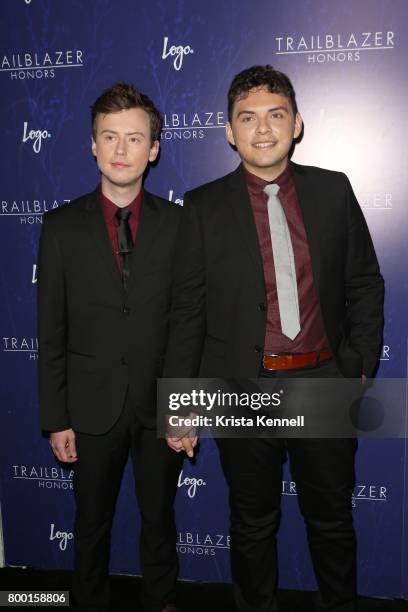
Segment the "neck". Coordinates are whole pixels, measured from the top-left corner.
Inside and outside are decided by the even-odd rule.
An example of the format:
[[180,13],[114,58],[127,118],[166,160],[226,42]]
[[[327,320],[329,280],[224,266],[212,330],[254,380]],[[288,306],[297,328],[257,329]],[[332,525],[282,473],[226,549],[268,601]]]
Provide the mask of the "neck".
[[288,164],[288,158],[286,157],[280,162],[272,166],[263,168],[261,167],[254,167],[243,162],[245,169],[256,176],[264,180],[269,182],[273,181],[277,178],[283,173],[286,168]]
[[137,196],[140,192],[142,184],[141,181],[131,185],[123,186],[115,185],[105,180],[104,181],[105,177],[102,176],[101,184],[102,192],[104,195],[116,205],[121,208],[128,206]]

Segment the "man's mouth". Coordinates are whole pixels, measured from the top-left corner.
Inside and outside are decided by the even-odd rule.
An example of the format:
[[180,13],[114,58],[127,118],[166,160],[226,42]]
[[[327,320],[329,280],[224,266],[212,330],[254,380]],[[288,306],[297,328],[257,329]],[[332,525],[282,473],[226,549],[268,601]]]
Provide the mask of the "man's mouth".
[[255,148],[261,149],[264,149],[273,147],[278,143],[275,141],[261,141],[259,142],[252,143]]
[[118,168],[125,168],[129,167],[129,165],[122,162],[113,162],[112,165],[113,167]]

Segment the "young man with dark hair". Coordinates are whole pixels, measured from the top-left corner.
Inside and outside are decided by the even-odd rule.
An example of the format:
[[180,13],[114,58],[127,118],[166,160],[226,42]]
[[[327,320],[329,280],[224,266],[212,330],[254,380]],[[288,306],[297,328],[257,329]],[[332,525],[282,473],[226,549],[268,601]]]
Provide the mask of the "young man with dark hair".
[[[242,163],[233,173],[186,193],[176,259],[176,277],[170,335],[164,376],[242,379],[261,377],[365,378],[374,375],[381,347],[383,318],[383,282],[366,222],[345,174],[292,163],[288,156],[303,127],[290,79],[268,65],[251,67],[234,77],[228,95],[229,121],[226,126],[227,141],[236,148]],[[276,535],[280,519],[281,473],[283,457],[288,453],[307,532],[314,570],[319,588],[316,611],[354,612],[356,608],[356,550],[351,508],[356,444],[355,439],[259,438],[246,439],[217,439],[221,461],[230,492],[231,520],[231,563],[237,605],[240,612],[276,612],[277,580]],[[176,451],[193,449],[188,436],[182,438],[168,437],[168,445]]]
[[158,157],[161,116],[150,99],[131,85],[118,83],[105,91],[92,106],[92,149],[101,173],[101,182],[95,191],[45,215],[40,242],[38,292],[39,330],[39,389],[42,428],[50,433],[50,443],[57,459],[73,466],[76,507],[73,597],[79,610],[109,610],[109,566],[111,526],[123,472],[130,450],[136,484],[136,493],[141,516],[140,554],[144,583],[144,609],[152,612],[175,611],[175,588],[178,569],[173,505],[182,458],[174,454],[156,434],[155,414],[156,378],[160,376],[167,337],[173,262],[180,209],[143,189],[142,180],[147,165]]

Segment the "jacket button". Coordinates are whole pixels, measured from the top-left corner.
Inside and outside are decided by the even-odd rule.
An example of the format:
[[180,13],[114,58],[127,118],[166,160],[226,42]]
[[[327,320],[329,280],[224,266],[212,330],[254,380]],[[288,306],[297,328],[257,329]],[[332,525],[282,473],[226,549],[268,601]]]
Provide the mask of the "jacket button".
[[259,302],[259,309],[261,312],[265,312],[266,311],[266,307],[265,303],[261,302],[260,304]]
[[124,306],[123,309],[123,314],[127,315],[128,317],[130,314],[130,308],[129,308],[126,306]]
[[258,345],[255,345],[254,349],[256,353],[261,353],[262,351],[262,347]]
[[125,366],[126,364],[127,366],[127,362],[125,358],[123,356],[120,360],[121,365]]

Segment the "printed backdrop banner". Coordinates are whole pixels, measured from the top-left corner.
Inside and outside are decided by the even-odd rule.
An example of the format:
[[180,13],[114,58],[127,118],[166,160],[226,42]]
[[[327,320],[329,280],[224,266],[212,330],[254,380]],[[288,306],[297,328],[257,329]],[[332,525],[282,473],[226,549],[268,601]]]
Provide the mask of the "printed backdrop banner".
[[[407,360],[406,201],[407,186],[406,107],[408,76],[406,68],[408,6],[405,0],[344,0],[336,3],[323,0],[224,0],[197,0],[190,4],[175,0],[58,0],[3,0],[1,16],[0,70],[3,147],[0,184],[1,310],[1,500],[6,564],[51,568],[71,568],[73,511],[72,473],[55,461],[38,425],[36,309],[37,247],[43,213],[95,188],[99,176],[90,148],[90,106],[103,89],[119,80],[131,81],[154,99],[165,117],[159,165],[150,171],[145,184],[152,191],[181,206],[184,191],[229,172],[238,164],[238,156],[227,144],[224,131],[227,90],[233,75],[249,65],[270,63],[292,77],[305,125],[304,139],[295,150],[294,161],[347,172],[370,227],[386,282],[386,315],[384,341],[379,371],[379,377],[405,377]],[[361,594],[408,598],[407,513],[407,439],[361,440],[357,462],[357,481],[352,500],[359,542],[359,587]],[[178,536],[177,545],[183,579],[230,581],[227,492],[214,442],[204,439],[196,463],[186,462],[179,480],[177,504]],[[289,468],[286,464],[282,483],[283,519],[279,537],[282,588],[315,589],[304,529]],[[138,574],[138,517],[131,473],[127,468],[115,518],[111,571]]]

